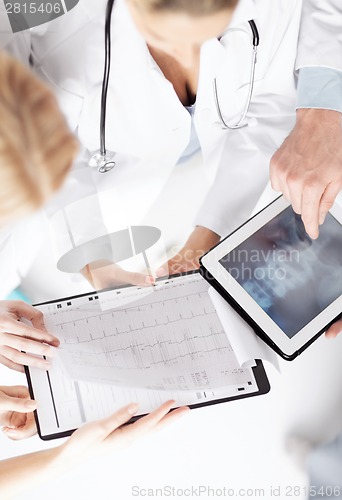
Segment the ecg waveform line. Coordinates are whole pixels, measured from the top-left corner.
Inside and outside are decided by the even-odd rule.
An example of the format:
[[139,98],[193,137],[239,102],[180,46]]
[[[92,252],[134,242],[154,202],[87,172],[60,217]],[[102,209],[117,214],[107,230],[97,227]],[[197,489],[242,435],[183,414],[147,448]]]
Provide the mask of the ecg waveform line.
[[[119,332],[118,333],[117,328],[115,333],[109,333],[107,336],[104,330],[102,330],[104,336],[98,337],[92,337],[91,331],[89,334],[92,340],[99,340],[107,338],[116,337],[120,335],[126,335],[130,333],[139,332],[143,330],[157,328],[174,324],[181,322],[185,320],[191,320],[195,318],[203,317],[208,317],[208,313],[203,313],[205,314],[200,314],[185,318],[182,317],[178,319],[161,323],[158,323],[154,325],[143,326],[142,328],[131,328],[127,330]],[[83,339],[76,336],[74,341],[67,340],[64,336],[65,344],[72,345],[78,345],[84,343],[89,343],[90,339]],[[77,323],[84,321],[82,320],[78,320],[73,323],[71,321],[67,324],[73,324],[74,328],[77,328]],[[62,327],[62,325],[59,326]]]
[[201,277],[178,284],[171,283],[168,289],[164,288],[152,294],[141,296],[135,302],[114,308],[115,298],[106,302],[114,305],[111,309],[103,311],[103,301],[93,302],[91,308],[85,301],[86,317],[81,302],[76,302],[64,310],[62,315],[51,310],[48,320],[51,324],[51,329],[62,341],[60,352],[72,376],[76,378],[86,377],[90,380],[110,380],[115,383],[145,384],[145,387],[156,386],[167,388],[193,389],[202,386],[208,388],[234,384],[236,380],[244,382],[244,373],[238,364],[227,337],[208,294],[209,285]]
[[[101,311],[97,313],[90,316],[85,317],[78,319],[72,319],[72,320],[54,323],[54,327],[66,326],[64,325],[72,324],[75,326],[78,321],[87,321],[93,319],[97,319],[104,320],[107,316],[111,316],[114,318],[116,314],[121,313],[125,313],[128,315],[133,312],[139,312],[146,313],[146,310],[141,310],[144,308],[151,308],[152,303],[146,303],[138,306],[134,306],[128,307],[105,313]],[[167,307],[170,303],[174,303],[171,305],[179,305],[176,303],[182,300],[187,300],[189,303],[189,297],[196,297],[199,301],[206,296],[206,292],[197,293],[193,293],[188,296],[177,299],[162,300],[153,302],[153,306],[156,307],[163,303],[163,307]],[[73,308],[72,312],[80,312],[84,316],[85,311],[82,307],[78,307],[74,309]],[[212,310],[204,313],[205,314],[209,314],[214,311],[212,307]],[[56,317],[61,315],[56,312],[52,314],[56,316]],[[181,314],[179,319],[189,319],[186,317],[182,317]],[[70,313],[70,311],[66,311],[65,314]]]
[[[193,340],[201,340],[207,338],[213,338],[213,334],[201,337],[194,337],[186,338],[180,341],[172,342],[168,340],[159,341],[151,345],[139,344],[130,345],[123,348],[115,349],[106,349],[99,351],[87,352],[86,354],[87,358],[96,356],[101,357],[108,358],[108,356],[117,353],[124,353],[131,350],[132,356],[136,361],[135,366],[123,365],[119,365],[115,363],[115,358],[112,358],[112,362],[109,366],[130,370],[139,369],[143,370],[155,366],[162,364],[169,365],[174,361],[176,361],[182,358],[190,357],[193,362],[197,357],[209,354],[215,352],[219,353],[225,351],[232,352],[230,345],[222,346],[217,346],[210,349],[203,350],[203,349],[197,351],[195,345],[190,348],[189,343]],[[184,354],[179,353],[178,355],[173,357],[167,356],[163,356],[163,359],[157,361],[153,361],[148,364],[143,362],[139,348],[143,347],[142,351],[159,347],[159,354],[163,355],[163,346],[168,347],[172,345],[177,345],[179,346],[185,343],[189,347]],[[221,335],[226,338],[225,332],[221,332],[214,334],[215,337]],[[92,366],[104,366],[104,363],[96,364],[92,362]]]

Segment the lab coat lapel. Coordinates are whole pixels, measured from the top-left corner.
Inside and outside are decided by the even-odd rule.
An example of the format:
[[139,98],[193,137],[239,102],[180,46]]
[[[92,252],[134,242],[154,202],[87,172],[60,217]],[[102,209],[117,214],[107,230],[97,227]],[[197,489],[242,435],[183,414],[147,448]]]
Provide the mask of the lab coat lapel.
[[216,77],[219,89],[220,104],[227,118],[237,116],[245,103],[243,94],[240,98],[238,90],[241,86],[245,87],[249,80],[252,50],[251,45],[251,30],[247,21],[258,18],[254,0],[240,0],[229,25],[219,40],[215,39],[210,40],[203,45],[201,53],[200,85],[198,91],[197,105],[195,119],[197,129],[201,140],[202,148],[205,157],[209,154],[209,150],[214,142],[214,136],[219,140],[227,131],[223,130],[217,114],[213,86],[214,81]]

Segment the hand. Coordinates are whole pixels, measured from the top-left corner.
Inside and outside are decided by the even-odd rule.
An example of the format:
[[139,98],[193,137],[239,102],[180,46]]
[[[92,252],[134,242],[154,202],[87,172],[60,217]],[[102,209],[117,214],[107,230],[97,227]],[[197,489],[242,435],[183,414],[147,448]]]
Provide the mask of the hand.
[[315,109],[299,109],[297,113],[297,121],[294,129],[271,160],[270,173],[271,183],[274,190],[282,192],[287,200],[291,202],[296,213],[301,214],[307,232],[312,239],[316,239],[319,234],[319,225],[323,224],[326,216],[342,187],[342,114],[335,111]]
[[175,401],[168,401],[147,416],[141,418],[134,423],[121,427],[123,424],[127,423],[138,410],[138,404],[133,404],[121,409],[109,417],[102,420],[90,423],[83,426],[76,431],[67,442],[60,447],[59,455],[59,459],[63,464],[73,463],[79,460],[105,454],[121,448],[126,447],[142,436],[152,431],[158,430],[186,413],[190,409],[186,407],[179,408],[169,413]]
[[202,256],[220,241],[220,236],[208,229],[198,225],[191,234],[183,248],[173,257],[156,271],[156,275],[159,277],[182,273],[197,269],[199,268],[199,261]]
[[148,286],[154,284],[155,280],[153,276],[146,274],[135,272],[130,272],[123,269],[117,264],[107,261],[101,261],[99,260],[84,267],[81,271],[82,275],[88,280],[95,290],[99,290],[123,284],[129,284],[139,286]]
[[342,320],[340,320],[335,323],[327,330],[325,334],[327,338],[334,338],[338,336],[342,331]]
[[[51,357],[52,351],[48,344],[57,348],[60,343],[58,339],[52,335],[46,332],[42,313],[33,307],[21,301],[0,301],[0,363],[12,369],[19,371],[24,372],[24,365],[41,368],[48,371],[50,365],[48,361],[20,352],[25,351],[37,355]],[[19,321],[23,317],[31,322],[32,326],[28,326]]]
[[30,396],[27,388],[23,386],[8,387],[0,386],[0,426],[5,426],[1,429],[11,440],[19,440],[33,436],[36,432],[36,427],[33,412],[36,408],[36,402],[30,399]]

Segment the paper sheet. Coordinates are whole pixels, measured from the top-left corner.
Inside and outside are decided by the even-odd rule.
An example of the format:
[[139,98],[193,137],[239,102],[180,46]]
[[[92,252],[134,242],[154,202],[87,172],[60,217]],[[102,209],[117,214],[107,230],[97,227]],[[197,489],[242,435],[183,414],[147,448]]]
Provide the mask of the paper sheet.
[[260,359],[269,362],[280,372],[280,369],[277,354],[270,348],[257,336],[253,330],[227,302],[222,297],[215,289],[210,288],[209,295],[216,309],[218,315],[231,344],[233,350],[241,367],[247,367],[252,365],[254,359]]
[[70,376],[75,380],[83,380],[129,387],[139,387],[156,390],[179,391],[210,390],[229,387],[247,390],[252,383],[250,366],[241,368],[208,293],[209,285],[199,274],[159,282],[149,293],[144,289],[132,287],[102,293],[99,297],[77,299],[52,306],[51,312],[44,310],[46,327],[62,340],[58,352]]

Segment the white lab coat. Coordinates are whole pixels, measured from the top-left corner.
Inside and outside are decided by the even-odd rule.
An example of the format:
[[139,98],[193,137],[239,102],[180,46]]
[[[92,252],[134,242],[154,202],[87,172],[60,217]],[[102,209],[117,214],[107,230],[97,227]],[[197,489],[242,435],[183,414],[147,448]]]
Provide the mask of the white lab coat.
[[342,4],[341,0],[304,0],[303,7],[303,12],[298,51],[297,64],[297,68],[315,66],[326,67],[342,71]]
[[[71,12],[47,25],[32,30],[30,40],[35,71],[52,86],[72,129],[79,137],[83,150],[64,188],[49,206],[54,228],[60,237],[58,252],[62,253],[79,244],[128,224],[140,224],[153,205],[154,196],[161,191],[189,140],[191,127],[191,117],[181,104],[173,89],[154,62],[129,16],[124,0],[117,0],[113,13],[112,38],[112,70],[108,99],[107,126],[107,148],[117,152],[115,170],[101,176],[87,165],[87,161],[99,146],[100,99],[104,57],[103,33],[105,1],[82,0]],[[200,76],[194,120],[201,144],[204,161],[209,173],[208,178],[216,178],[194,223],[207,227],[223,236],[247,218],[267,183],[270,158],[293,127],[295,116],[296,81],[294,75],[302,0],[240,0],[232,21],[220,40],[210,40],[202,46]],[[252,55],[250,30],[248,21],[254,19],[261,34],[253,97],[248,116],[249,127],[233,131],[222,130],[216,111],[213,92],[213,78],[217,78],[221,106],[225,119],[233,122],[241,116],[248,90]],[[18,55],[19,43],[13,38],[9,46]],[[21,56],[27,60],[27,32]],[[305,60],[305,42],[300,56]],[[189,189],[189,204],[194,194]]]

